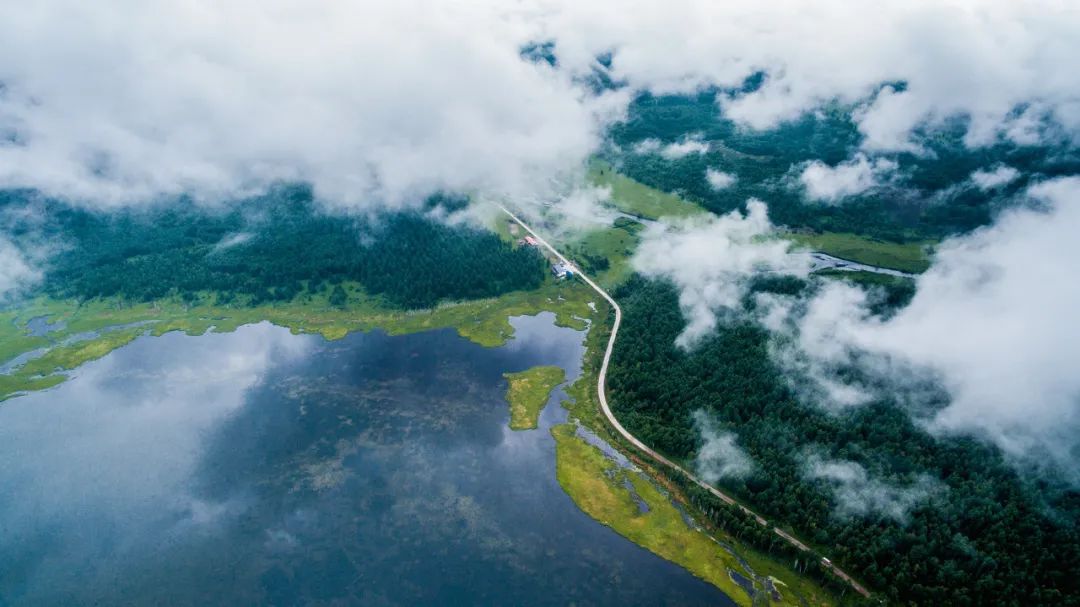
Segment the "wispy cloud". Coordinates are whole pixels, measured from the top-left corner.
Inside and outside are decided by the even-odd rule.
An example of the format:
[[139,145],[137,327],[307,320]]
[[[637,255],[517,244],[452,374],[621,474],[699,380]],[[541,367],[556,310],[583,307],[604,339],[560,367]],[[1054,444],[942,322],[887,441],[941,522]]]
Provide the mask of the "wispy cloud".
[[864,467],[856,462],[845,460],[830,460],[810,451],[806,456],[803,466],[803,474],[807,479],[821,481],[829,487],[836,502],[835,515],[842,517],[856,516],[861,517],[879,516],[892,519],[900,523],[906,523],[912,509],[926,503],[946,490],[941,482],[927,475],[921,475],[907,483],[891,482],[872,478]]
[[695,467],[699,475],[709,483],[715,483],[721,479],[742,478],[750,474],[754,469],[753,460],[738,446],[736,434],[719,429],[704,411],[698,410],[692,414],[694,425],[701,437],[702,443],[695,459]]
[[719,316],[740,309],[748,278],[755,272],[772,271],[803,275],[808,272],[808,259],[787,254],[791,245],[788,241],[762,238],[773,230],[765,204],[757,200],[749,200],[746,215],[736,211],[718,217],[712,215],[653,226],[643,234],[643,239],[632,260],[634,268],[645,276],[670,280],[680,289],[680,306],[688,324],[676,342],[682,347],[691,348],[699,339],[715,331]]

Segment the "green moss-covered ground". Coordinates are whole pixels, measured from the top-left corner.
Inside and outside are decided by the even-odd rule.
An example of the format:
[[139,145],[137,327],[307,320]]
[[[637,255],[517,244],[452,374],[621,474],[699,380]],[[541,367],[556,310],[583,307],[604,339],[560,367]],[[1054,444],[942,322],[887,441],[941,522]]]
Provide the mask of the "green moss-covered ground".
[[503,375],[508,381],[507,400],[510,406],[510,428],[514,430],[524,430],[537,428],[539,415],[549,398],[552,390],[565,380],[565,373],[562,368],[554,366],[539,366],[517,373],[507,373]]

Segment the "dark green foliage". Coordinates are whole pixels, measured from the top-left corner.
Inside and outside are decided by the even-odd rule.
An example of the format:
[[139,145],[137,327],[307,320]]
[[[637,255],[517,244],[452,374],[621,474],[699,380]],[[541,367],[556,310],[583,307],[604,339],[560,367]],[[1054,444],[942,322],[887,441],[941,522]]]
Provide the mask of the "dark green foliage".
[[[1080,496],[1064,485],[1019,476],[994,447],[968,437],[930,437],[895,403],[880,402],[835,415],[797,400],[768,355],[768,334],[754,322],[732,320],[688,353],[675,347],[675,339],[685,325],[673,286],[635,277],[616,294],[625,314],[609,380],[615,412],[629,430],[668,455],[685,460],[694,457],[700,440],[690,416],[698,408],[709,413],[721,427],[733,430],[759,469],[747,479],[724,481],[724,488],[746,500],[771,520],[793,528],[854,575],[897,603],[919,605],[1080,605]],[[902,487],[922,473],[940,479],[946,488],[934,500],[911,511],[906,524],[881,516],[839,518],[830,489],[805,478],[802,469],[807,447],[818,450],[824,457],[857,461],[874,477]],[[773,534],[702,493],[691,491],[691,497],[719,524],[740,537],[781,555],[799,558]],[[754,286],[757,290],[787,293],[798,290],[799,282],[767,277]]]
[[[174,294],[190,296],[198,291],[214,291],[227,302],[242,294],[253,303],[290,300],[306,289],[313,291],[348,280],[360,282],[369,294],[382,296],[390,303],[404,308],[430,307],[443,300],[481,298],[538,286],[544,277],[542,258],[531,248],[512,249],[491,233],[466,227],[450,227],[416,212],[400,212],[371,217],[351,217],[320,212],[306,188],[284,188],[272,194],[214,211],[182,203],[146,211],[102,214],[49,204],[48,230],[67,247],[54,258],[43,288],[52,296],[84,298],[119,296],[133,300],[150,300]],[[441,198],[426,206],[460,207],[459,199]],[[338,286],[331,294],[334,305],[344,305],[346,293]]]
[[[1026,147],[1003,143],[973,150],[963,144],[966,122],[957,119],[944,128],[918,133],[914,137],[928,150],[928,154],[893,154],[904,180],[845,200],[841,205],[830,205],[807,202],[798,187],[792,187],[801,164],[816,159],[833,166],[851,157],[858,149],[862,137],[851,117],[853,108],[834,105],[761,133],[741,128],[723,115],[715,100],[719,91],[709,90],[694,96],[638,96],[630,110],[630,119],[611,130],[612,141],[623,151],[609,158],[622,172],[639,181],[665,191],[676,192],[720,214],[741,207],[750,196],[767,201],[773,222],[795,228],[808,228],[820,231],[852,232],[891,241],[937,239],[990,223],[997,210],[1010,202],[1010,197],[1035,179],[1080,172],[1080,153],[1063,143]],[[671,142],[694,133],[711,143],[709,152],[668,160],[658,155],[629,153],[635,143],[650,138]],[[988,168],[1003,162],[1020,170],[1024,176],[1000,191],[984,192],[970,186],[959,187],[974,170]],[[704,177],[708,166],[737,175],[737,181],[727,189],[714,192]]]
[[552,67],[558,66],[558,60],[555,51],[555,41],[551,40],[543,41],[531,42],[521,47],[519,54],[522,59],[534,63],[545,63]]
[[347,294],[342,286],[340,284],[335,286],[329,298],[329,303],[337,307],[344,307],[347,301]]

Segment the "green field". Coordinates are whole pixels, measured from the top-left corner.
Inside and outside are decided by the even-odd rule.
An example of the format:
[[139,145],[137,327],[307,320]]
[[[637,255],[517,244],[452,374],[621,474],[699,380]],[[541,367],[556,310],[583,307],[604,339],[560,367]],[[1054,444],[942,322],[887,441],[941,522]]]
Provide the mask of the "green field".
[[640,183],[617,172],[606,162],[595,160],[590,165],[588,180],[595,185],[611,188],[611,202],[614,207],[628,214],[654,220],[663,217],[686,217],[706,213],[705,209],[678,196],[660,191]]
[[876,240],[849,233],[836,233],[827,232],[816,234],[788,233],[785,237],[802,246],[847,260],[869,265],[912,273],[921,273],[929,267],[929,257],[927,251],[931,243],[895,243]]
[[[749,593],[737,584],[729,573],[729,569],[752,580],[754,575],[745,569],[737,557],[703,532],[687,523],[668,495],[637,469],[624,468],[578,435],[574,424],[562,424],[551,429],[556,441],[556,472],[559,483],[583,511],[632,541],[685,568],[690,572],[716,586],[740,605],[748,607],[756,603]],[[757,574],[774,576],[781,594],[780,602],[768,600],[760,583],[754,584],[764,605],[801,605],[799,599],[787,590],[794,576],[776,565],[756,559],[752,561],[740,553],[751,564]],[[830,605],[825,593],[807,583],[799,582],[799,591],[810,605]],[[646,508],[639,508],[639,500]]]
[[[606,289],[614,288],[629,278],[634,273],[629,261],[640,240],[639,233],[644,225],[621,217],[614,226],[588,232],[571,243],[560,243],[561,248],[582,267],[600,284]],[[588,260],[591,256],[606,259],[607,267],[598,271],[591,268]]]
[[508,380],[507,400],[510,406],[510,418],[509,425],[512,430],[525,430],[537,428],[539,415],[548,400],[552,390],[565,380],[565,371],[559,367],[551,366],[540,366],[516,373],[505,373],[504,377]]

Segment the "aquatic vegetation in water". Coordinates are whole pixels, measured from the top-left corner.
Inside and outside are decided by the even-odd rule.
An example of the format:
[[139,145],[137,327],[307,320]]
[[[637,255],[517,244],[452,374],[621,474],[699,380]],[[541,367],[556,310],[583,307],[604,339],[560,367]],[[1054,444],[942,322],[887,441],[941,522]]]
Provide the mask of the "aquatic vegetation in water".
[[539,366],[517,373],[505,373],[504,377],[508,380],[508,388],[506,397],[510,405],[510,428],[515,430],[537,429],[539,414],[549,399],[552,390],[566,379],[564,370],[555,366]]

